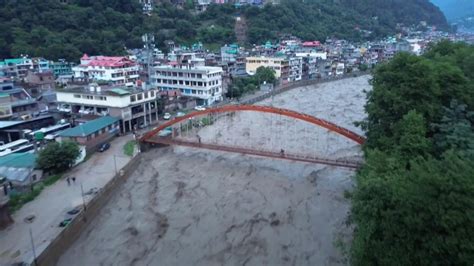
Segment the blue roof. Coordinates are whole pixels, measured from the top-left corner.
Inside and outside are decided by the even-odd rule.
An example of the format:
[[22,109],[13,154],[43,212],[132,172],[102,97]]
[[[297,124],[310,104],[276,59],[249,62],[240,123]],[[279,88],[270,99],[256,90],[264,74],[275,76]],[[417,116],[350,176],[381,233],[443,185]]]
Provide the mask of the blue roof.
[[66,130],[61,132],[58,136],[65,137],[84,137],[92,134],[115,123],[115,122],[119,121],[119,118],[109,116],[105,116],[94,120],[92,120],[78,126]]

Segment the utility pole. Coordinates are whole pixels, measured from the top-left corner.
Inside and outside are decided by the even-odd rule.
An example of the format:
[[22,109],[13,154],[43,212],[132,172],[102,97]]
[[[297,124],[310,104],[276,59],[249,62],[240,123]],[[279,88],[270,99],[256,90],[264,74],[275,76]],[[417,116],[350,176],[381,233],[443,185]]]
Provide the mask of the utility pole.
[[37,266],[38,266],[37,258],[35,248],[33,237],[33,235],[31,227],[29,229],[30,238],[32,247],[33,256],[34,260],[34,265]]
[[118,171],[117,173],[117,168],[116,155],[113,155],[114,161],[115,173],[117,176]]

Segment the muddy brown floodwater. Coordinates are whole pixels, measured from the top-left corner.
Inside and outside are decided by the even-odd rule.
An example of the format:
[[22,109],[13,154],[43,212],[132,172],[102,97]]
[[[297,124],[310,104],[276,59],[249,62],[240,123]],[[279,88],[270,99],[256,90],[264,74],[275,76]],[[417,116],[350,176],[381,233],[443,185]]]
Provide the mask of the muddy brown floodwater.
[[[279,265],[344,265],[345,261],[337,242],[348,242],[353,230],[346,225],[350,205],[343,192],[352,190],[354,172],[348,169],[233,154],[180,147],[155,149],[143,154],[139,166],[70,249],[60,258],[59,265]],[[261,103],[287,108],[330,120],[354,130],[353,122],[363,119],[364,90],[369,90],[368,76],[296,89]],[[351,141],[329,139],[334,142],[327,154],[341,158],[360,157],[360,149]],[[199,133],[204,139],[235,134],[236,139],[243,134],[250,137],[257,134],[221,127],[217,122],[214,129],[205,128]],[[237,121],[255,119],[260,127],[273,122],[254,116],[243,115]],[[298,140],[294,135],[301,131],[296,130],[288,136],[290,144]],[[252,139],[256,141],[257,148],[262,139],[257,138],[247,138],[253,146]]]

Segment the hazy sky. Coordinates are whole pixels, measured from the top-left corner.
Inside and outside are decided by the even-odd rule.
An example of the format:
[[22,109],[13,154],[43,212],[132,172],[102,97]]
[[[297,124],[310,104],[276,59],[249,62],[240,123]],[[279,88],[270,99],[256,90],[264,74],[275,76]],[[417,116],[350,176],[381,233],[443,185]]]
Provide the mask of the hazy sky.
[[474,0],[431,0],[431,2],[439,6],[441,10],[445,13],[445,16],[449,19],[447,20],[454,19],[468,15],[474,15]]

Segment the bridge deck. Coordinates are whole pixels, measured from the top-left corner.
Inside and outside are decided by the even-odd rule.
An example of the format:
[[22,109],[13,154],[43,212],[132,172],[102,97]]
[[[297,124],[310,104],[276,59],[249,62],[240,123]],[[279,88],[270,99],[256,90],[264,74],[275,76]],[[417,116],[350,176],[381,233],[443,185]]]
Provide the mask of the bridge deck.
[[321,164],[339,167],[343,167],[352,169],[356,169],[360,167],[361,163],[359,162],[343,160],[334,160],[310,156],[306,156],[295,154],[272,152],[269,151],[255,150],[239,147],[235,147],[218,145],[212,144],[191,142],[187,141],[168,138],[156,137],[148,139],[144,142],[152,143],[170,145],[175,145],[191,147],[196,148],[200,148],[212,150],[246,154],[279,159],[283,159],[292,161],[296,161],[312,163]]

